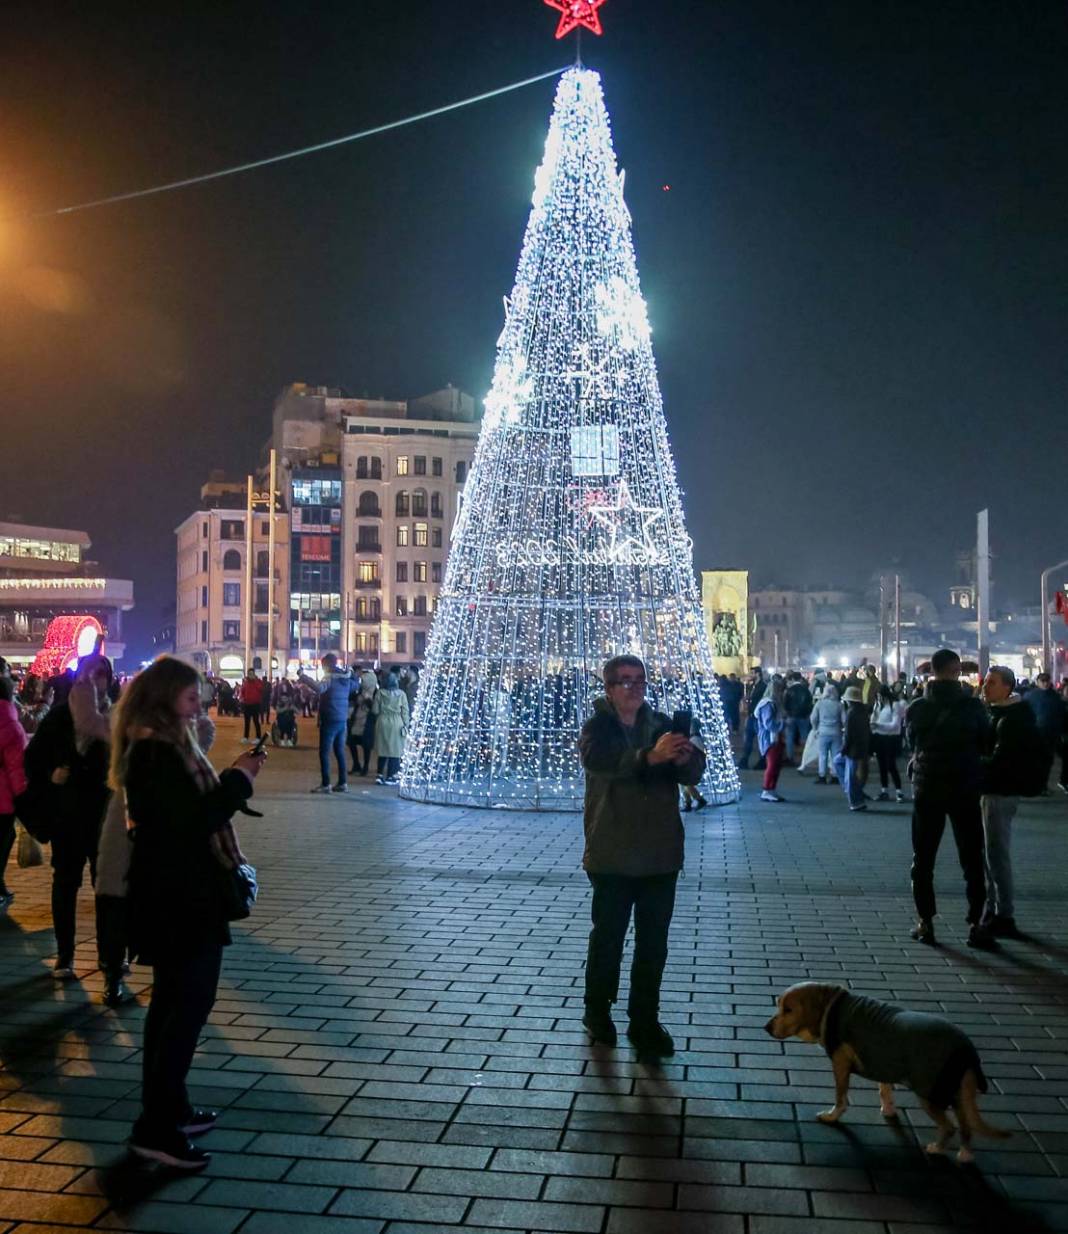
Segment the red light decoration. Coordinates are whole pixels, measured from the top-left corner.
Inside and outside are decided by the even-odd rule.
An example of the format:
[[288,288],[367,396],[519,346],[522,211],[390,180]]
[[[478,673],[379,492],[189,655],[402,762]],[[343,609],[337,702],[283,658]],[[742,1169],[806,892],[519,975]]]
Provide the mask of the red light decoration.
[[62,672],[76,663],[81,656],[91,653],[98,640],[102,640],[104,631],[98,619],[90,615],[64,615],[51,620],[46,633],[44,642],[34,661],[30,671],[43,680]]
[[547,5],[559,11],[561,15],[555,36],[559,40],[577,28],[585,28],[597,35],[602,35],[603,31],[597,11],[606,0],[543,0]]

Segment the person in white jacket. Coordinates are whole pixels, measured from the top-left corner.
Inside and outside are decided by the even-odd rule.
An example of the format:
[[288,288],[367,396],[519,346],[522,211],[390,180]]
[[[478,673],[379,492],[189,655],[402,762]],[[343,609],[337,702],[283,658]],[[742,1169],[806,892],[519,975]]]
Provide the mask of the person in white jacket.
[[818,763],[818,774],[814,783],[820,784],[838,783],[833,771],[834,761],[842,746],[843,709],[836,686],[828,681],[819,700],[814,706],[810,719],[817,734],[819,756]]
[[907,706],[903,699],[897,698],[888,685],[882,685],[873,708],[871,718],[872,744],[878,763],[881,787],[877,800],[884,801],[889,800],[889,780],[893,781],[897,802],[905,801],[898,765],[902,743],[902,734]]

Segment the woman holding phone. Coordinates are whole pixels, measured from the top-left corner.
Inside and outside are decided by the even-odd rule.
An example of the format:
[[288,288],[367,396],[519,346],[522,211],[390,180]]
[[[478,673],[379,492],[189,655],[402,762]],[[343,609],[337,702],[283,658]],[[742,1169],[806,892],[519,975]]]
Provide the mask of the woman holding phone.
[[129,1144],[133,1153],[178,1169],[201,1169],[210,1157],[191,1143],[190,1137],[211,1129],[218,1115],[213,1111],[192,1109],[184,1084],[201,1032],[214,1003],[224,947],[231,942],[226,881],[244,860],[230,819],[249,797],[266,755],[262,749],[243,753],[229,769],[217,774],[198,744],[195,723],[201,708],[201,678],[195,669],[173,657],[162,656],[129,683],[120,699],[114,728],[110,777],[113,790],[125,792],[127,824],[133,845],[128,876],[131,954],[153,968],[153,988],[144,1031],[142,1110]]

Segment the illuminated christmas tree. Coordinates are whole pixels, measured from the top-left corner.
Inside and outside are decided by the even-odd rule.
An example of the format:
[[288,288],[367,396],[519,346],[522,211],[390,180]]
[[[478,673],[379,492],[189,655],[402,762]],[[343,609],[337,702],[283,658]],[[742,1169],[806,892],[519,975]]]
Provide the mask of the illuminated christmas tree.
[[584,783],[575,743],[595,697],[603,693],[600,672],[605,658],[627,651],[643,658],[649,674],[649,703],[662,710],[690,709],[698,721],[709,757],[705,796],[720,803],[737,799],[738,782],[717,690],[664,416],[624,197],[598,74],[576,66],[561,77],[512,295],[508,302],[480,436],[457,518],[401,775],[401,795],[423,801],[523,809],[580,809]]

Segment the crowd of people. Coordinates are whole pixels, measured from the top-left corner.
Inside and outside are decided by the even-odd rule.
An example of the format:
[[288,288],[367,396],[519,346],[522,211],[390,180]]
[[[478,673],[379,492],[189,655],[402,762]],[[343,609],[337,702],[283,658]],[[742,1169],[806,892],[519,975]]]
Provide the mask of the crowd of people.
[[[792,767],[802,776],[815,771],[815,784],[841,786],[851,812],[865,812],[873,801],[907,800],[900,766],[904,757],[912,794],[913,890],[918,917],[913,938],[934,944],[934,863],[947,820],[951,826],[965,879],[970,945],[988,948],[998,936],[1017,936],[1011,860],[1011,830],[1020,797],[1049,795],[1051,772],[1060,761],[1055,786],[1068,795],[1068,678],[1055,688],[1048,673],[1038,673],[1034,682],[1018,681],[1011,668],[995,665],[976,685],[964,678],[962,662],[955,652],[944,648],[933,655],[925,681],[900,674],[894,682],[884,683],[871,663],[838,675],[818,670],[808,677],[798,671],[768,675],[756,668],[744,689],[745,729],[739,718],[730,726],[743,740],[738,766],[745,771],[755,750],[759,756],[754,768],[763,772],[761,801],[782,803],[779,786],[783,768]],[[866,791],[874,762],[881,787],[874,798]]]
[[[87,868],[95,889],[95,935],[106,1004],[115,1007],[131,997],[124,980],[131,960],[152,967],[152,991],[145,1028],[141,1107],[129,1144],[136,1155],[177,1168],[200,1169],[209,1159],[193,1139],[215,1125],[217,1112],[193,1107],[184,1084],[201,1033],[213,1005],[231,922],[248,915],[256,878],[242,851],[233,817],[245,811],[266,754],[260,741],[219,774],[207,757],[216,733],[209,706],[221,706],[222,690],[177,657],[163,656],[120,688],[108,659],[98,652],[81,659],[76,672],[25,691],[0,660],[0,910],[13,899],[2,879],[19,819],[31,837],[51,845],[55,980],[74,978],[77,899]],[[779,803],[778,783],[785,767],[814,772],[816,784],[840,784],[852,811],[866,811],[872,760],[880,777],[879,799],[906,798],[899,763],[905,753],[912,797],[912,888],[918,918],[911,937],[935,945],[934,863],[948,821],[964,877],[971,945],[985,949],[1020,933],[1015,916],[1011,836],[1019,799],[1046,792],[1055,755],[1062,755],[1059,786],[1068,793],[1064,764],[1068,694],[1042,674],[1029,687],[1004,666],[993,666],[978,688],[963,680],[961,659],[947,648],[933,656],[927,681],[881,683],[872,665],[849,675],[754,672],[733,716],[730,689],[723,703],[743,744],[740,767],[757,751],[764,776],[760,800]],[[633,918],[635,937],[626,1033],[641,1054],[672,1055],[675,1043],[659,1019],[660,990],[685,839],[680,810],[706,805],[699,788],[706,761],[699,726],[678,733],[674,719],[646,703],[647,675],[642,660],[623,654],[604,664],[604,692],[582,730],[578,748],[586,776],[584,865],[592,890],[583,1023],[592,1042],[617,1043],[611,1010],[618,993],[624,941]],[[246,743],[270,712],[300,711],[317,717],[322,793],[345,792],[349,774],[367,775],[375,753],[380,784],[395,783],[418,676],[344,665],[328,652],[318,680],[306,675],[269,685],[250,671],[235,696],[244,713]]]

